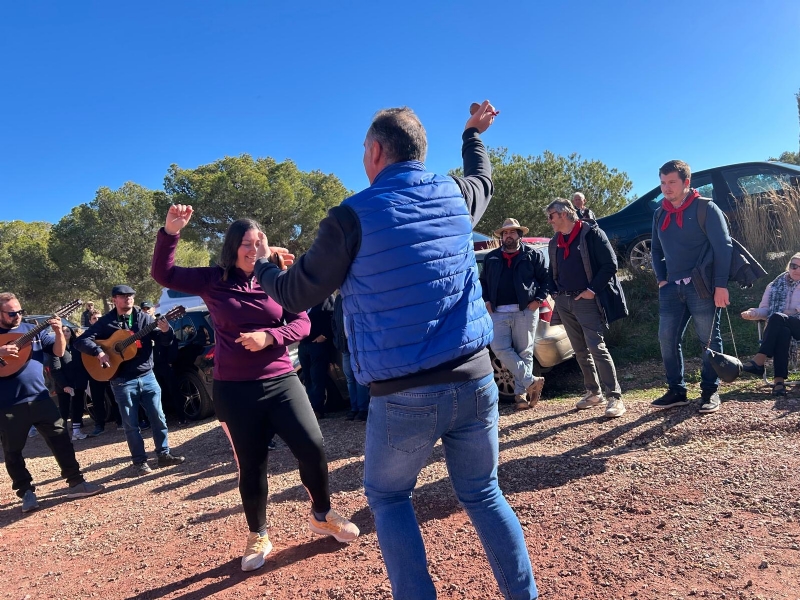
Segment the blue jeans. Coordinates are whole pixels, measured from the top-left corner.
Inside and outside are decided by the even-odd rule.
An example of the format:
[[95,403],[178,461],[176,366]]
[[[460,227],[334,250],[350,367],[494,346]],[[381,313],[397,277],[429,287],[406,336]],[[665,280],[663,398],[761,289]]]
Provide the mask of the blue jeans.
[[134,464],[144,463],[147,459],[143,440],[139,427],[138,415],[140,406],[144,409],[151,424],[156,453],[160,455],[169,452],[167,425],[161,404],[161,390],[152,371],[139,377],[128,381],[112,379],[110,383],[116,401],[118,405],[129,449]]
[[450,480],[459,501],[472,521],[504,598],[518,600],[529,600],[539,597],[521,525],[498,486],[498,389],[491,374],[479,379],[463,382],[423,386],[371,399],[366,436],[364,483],[366,496],[375,519],[376,529],[395,600],[427,600],[436,598],[435,587],[427,570],[426,553],[411,499],[418,475],[430,456],[436,442],[441,439]]
[[[684,378],[684,365],[681,342],[690,318],[694,320],[694,326],[698,339],[705,349],[713,329],[713,334],[709,348],[717,352],[722,352],[722,341],[720,333],[720,318],[713,299],[700,299],[692,283],[687,284],[671,282],[659,288],[659,341],[669,389],[680,394],[686,394],[686,384]],[[703,352],[703,364],[701,372],[701,391],[709,393],[717,392],[719,385],[719,379],[707,359],[707,355]]]
[[527,389],[534,381],[533,364],[535,334],[538,321],[538,310],[531,310],[527,308],[521,311],[507,313],[503,312],[491,312],[494,331],[494,337],[491,343],[491,349],[504,366],[510,371],[514,379],[514,391],[515,395],[525,394]]
[[364,412],[368,411],[370,401],[369,388],[357,382],[354,375],[351,362],[351,356],[349,352],[342,352],[342,365],[347,384],[348,391],[350,399],[351,412]]

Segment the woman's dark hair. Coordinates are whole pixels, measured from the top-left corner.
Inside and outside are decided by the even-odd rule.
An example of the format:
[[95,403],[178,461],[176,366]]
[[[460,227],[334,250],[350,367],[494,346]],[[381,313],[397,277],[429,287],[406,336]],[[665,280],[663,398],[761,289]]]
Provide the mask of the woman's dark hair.
[[256,221],[252,219],[240,219],[232,222],[225,234],[218,264],[224,271],[222,279],[225,281],[235,268],[238,255],[238,250],[241,245],[244,236],[249,230],[254,229],[262,231],[260,224]]
[[70,342],[71,342],[77,339],[78,335],[77,331],[72,327],[66,327],[63,329],[71,331],[70,332]]

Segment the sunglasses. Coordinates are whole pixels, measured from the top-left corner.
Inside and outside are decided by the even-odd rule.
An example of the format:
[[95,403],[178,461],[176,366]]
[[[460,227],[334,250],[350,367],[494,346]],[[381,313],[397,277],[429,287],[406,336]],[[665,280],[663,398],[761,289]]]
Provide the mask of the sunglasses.
[[8,316],[12,318],[16,318],[18,315],[23,316],[27,315],[27,310],[20,310],[18,311],[0,311],[1,312],[8,315]]
[[789,265],[789,269],[792,270],[800,269],[800,265],[794,263],[790,263]]
[[556,212],[550,212],[552,213],[548,213],[547,216],[548,221],[554,220],[554,218],[560,213]]

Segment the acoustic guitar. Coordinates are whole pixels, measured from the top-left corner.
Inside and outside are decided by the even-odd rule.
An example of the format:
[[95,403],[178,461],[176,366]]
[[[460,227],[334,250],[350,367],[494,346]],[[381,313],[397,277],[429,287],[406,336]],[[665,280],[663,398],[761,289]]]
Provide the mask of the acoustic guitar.
[[185,307],[178,305],[159,318],[135,333],[129,330],[122,329],[115,332],[109,338],[102,340],[94,340],[95,344],[100,347],[107,356],[109,361],[109,367],[103,367],[96,356],[85,354],[81,356],[83,363],[91,378],[97,381],[108,381],[113,378],[121,364],[135,357],[140,346],[137,342],[152,332],[157,326],[158,321],[162,319],[170,320],[182,317],[185,313]]
[[[10,356],[0,357],[0,378],[5,378],[13,376],[24,368],[30,359],[32,354],[32,350],[31,343],[36,336],[50,326],[46,321],[25,333],[15,333],[11,332],[0,335],[0,346],[4,345],[13,344],[17,346],[18,350],[18,356],[14,357]],[[73,312],[83,304],[82,300],[76,299],[54,311],[53,316],[59,318],[65,317]]]

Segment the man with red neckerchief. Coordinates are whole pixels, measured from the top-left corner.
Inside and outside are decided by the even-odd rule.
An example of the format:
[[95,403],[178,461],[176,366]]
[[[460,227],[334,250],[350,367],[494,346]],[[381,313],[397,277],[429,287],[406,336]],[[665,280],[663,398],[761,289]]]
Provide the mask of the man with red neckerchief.
[[[664,395],[652,402],[652,406],[662,409],[689,404],[684,376],[684,365],[681,344],[683,335],[690,319],[694,319],[694,328],[700,343],[704,345],[710,341],[709,348],[717,352],[722,352],[719,309],[729,305],[727,285],[731,263],[732,243],[723,213],[713,202],[709,202],[704,228],[698,220],[699,192],[690,187],[691,169],[684,161],[672,160],[663,165],[659,171],[662,192],[664,196],[661,207],[654,215],[652,235],[652,250],[653,267],[659,287],[659,340],[669,389]],[[701,375],[701,405],[698,412],[703,414],[716,412],[720,408],[719,379],[704,354]],[[710,249],[713,254],[713,281],[696,281],[698,260]],[[714,289],[713,297],[705,297],[698,290],[699,286],[701,290]]]
[[570,201],[559,198],[549,204],[546,210],[548,219],[555,233],[549,244],[549,289],[556,299],[551,324],[563,323],[584,378],[585,395],[576,403],[577,410],[589,409],[606,402],[605,416],[612,418],[620,417],[626,412],[613,360],[606,346],[603,333],[610,323],[628,314],[623,292],[616,274],[618,265],[614,251],[605,234],[594,221],[582,221]]
[[486,255],[481,276],[482,296],[493,322],[494,338],[490,345],[492,351],[514,377],[515,409],[522,410],[532,408],[539,402],[545,378],[534,376],[533,369],[534,346],[539,310],[547,296],[547,271],[544,257],[532,247],[523,243],[521,237],[530,231],[515,219],[505,219],[502,227],[493,233],[501,240],[501,246]]

